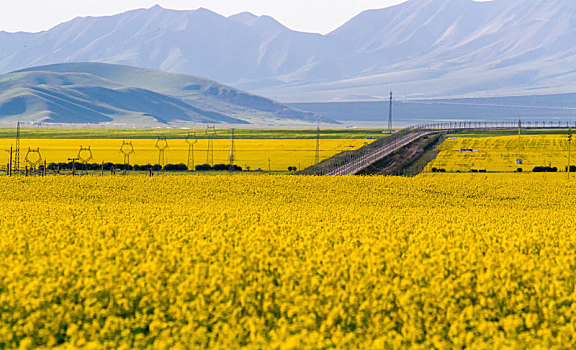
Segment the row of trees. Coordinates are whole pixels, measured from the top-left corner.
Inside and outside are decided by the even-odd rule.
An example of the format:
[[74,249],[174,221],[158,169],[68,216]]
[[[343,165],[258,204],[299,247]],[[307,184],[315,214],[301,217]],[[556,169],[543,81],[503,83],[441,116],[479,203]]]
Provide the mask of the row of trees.
[[[52,171],[77,169],[78,170],[101,170],[110,171],[114,170],[145,171],[189,171],[188,167],[184,164],[168,164],[163,167],[158,164],[153,165],[149,164],[145,165],[134,165],[126,164],[104,163],[105,164],[90,163],[86,164],[78,162],[69,162],[67,163],[51,163],[47,165],[47,169]],[[235,165],[232,166],[224,164],[217,164],[213,166],[207,164],[194,166],[196,171],[208,171],[212,170],[219,171],[242,171],[242,167]],[[43,166],[39,168],[42,170]]]
[[[542,166],[537,166],[532,169],[532,172],[558,172],[558,168],[556,167]],[[435,167],[431,169],[431,172],[435,173],[440,172],[446,172],[446,170],[441,168],[435,168]],[[475,173],[484,173],[488,171],[484,170],[472,169],[468,172]],[[570,166],[570,171],[576,173],[576,166]],[[523,172],[523,168],[517,168],[515,172]],[[566,171],[568,171],[568,167],[566,167]],[[456,171],[459,172],[461,171]]]

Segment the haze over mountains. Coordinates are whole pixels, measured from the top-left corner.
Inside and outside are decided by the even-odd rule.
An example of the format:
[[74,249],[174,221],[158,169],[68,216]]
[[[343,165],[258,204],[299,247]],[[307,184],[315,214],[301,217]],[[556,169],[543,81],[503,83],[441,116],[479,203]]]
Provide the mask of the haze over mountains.
[[38,65],[77,61],[106,62],[202,76],[262,95],[286,102],[295,101],[371,100],[385,98],[391,89],[401,96],[414,97],[430,97],[547,94],[572,92],[576,87],[576,2],[563,0],[496,0],[488,2],[477,2],[470,0],[410,0],[403,4],[383,9],[366,11],[328,35],[294,32],[269,17],[244,13],[227,18],[205,9],[190,11],[167,10],[157,6],[150,9],[136,10],[113,16],[94,18],[78,18],[41,33],[0,33],[0,73]]
[[131,67],[98,63],[68,63],[31,68],[0,76],[0,118],[2,122],[13,122],[17,120],[30,123],[101,124],[132,126],[144,126],[177,125],[188,126],[192,123],[209,124],[228,124],[287,125],[321,121],[327,121],[312,113],[300,111],[271,100],[241,91],[203,78]]

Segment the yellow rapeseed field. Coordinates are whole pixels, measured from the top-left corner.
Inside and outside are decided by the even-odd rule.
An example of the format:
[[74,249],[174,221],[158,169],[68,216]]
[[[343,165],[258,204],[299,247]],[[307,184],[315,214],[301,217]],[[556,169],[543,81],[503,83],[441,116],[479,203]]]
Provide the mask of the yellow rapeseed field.
[[[513,172],[518,168],[523,168],[523,171],[530,171],[537,166],[544,166],[557,167],[560,171],[564,171],[568,164],[568,135],[532,135],[519,137],[515,136],[480,137],[449,137],[440,147],[440,152],[437,158],[425,170],[430,171],[433,167],[445,169],[449,172],[467,172],[472,169],[480,170]],[[576,166],[576,144],[572,145],[573,156],[571,164]],[[517,164],[517,159],[521,159],[523,164]]]
[[0,178],[0,348],[50,347],[100,349],[104,348],[213,349],[337,349],[572,348],[576,346],[576,236],[574,232],[575,185],[560,174],[511,174],[507,175],[447,174],[404,178],[382,177],[325,177],[224,175],[210,176],[138,176],[14,178]]
[[[235,151],[236,164],[244,168],[268,170],[285,170],[289,167],[294,166],[302,169],[313,165],[315,157],[316,140],[312,139],[237,139],[235,143]],[[112,139],[21,139],[21,164],[25,164],[25,158],[28,148],[39,148],[43,159],[49,162],[68,162],[69,158],[77,157],[80,147],[90,147],[93,154],[92,162],[99,163],[103,162],[122,163],[125,159],[120,149],[124,140]],[[132,142],[135,152],[130,158],[130,163],[142,165],[151,164],[157,164],[159,160],[159,153],[156,147],[157,139],[136,139],[125,141]],[[328,158],[343,151],[357,149],[374,140],[358,139],[322,139],[320,143],[320,159]],[[188,156],[188,145],[184,139],[168,139],[168,147],[165,151],[165,164],[187,164]],[[214,143],[214,164],[228,164],[230,140],[216,139]],[[208,139],[200,139],[194,146],[194,165],[208,164]],[[9,150],[15,139],[0,139],[0,149]],[[9,152],[1,152],[0,157],[0,165],[8,164]]]

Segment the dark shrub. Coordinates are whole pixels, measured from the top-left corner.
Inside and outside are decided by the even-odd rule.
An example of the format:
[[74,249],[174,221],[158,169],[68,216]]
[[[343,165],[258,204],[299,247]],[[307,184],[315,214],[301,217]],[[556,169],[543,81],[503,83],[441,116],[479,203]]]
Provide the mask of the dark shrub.
[[188,167],[184,164],[167,164],[164,168],[165,171],[187,171],[188,169]]
[[535,172],[557,172],[557,167],[537,166],[538,167],[534,167],[532,171]]
[[89,163],[84,166],[83,169],[90,170],[100,170],[101,168],[101,164],[93,163]]
[[213,170],[220,171],[228,170],[228,168],[229,166],[225,164],[216,164],[213,166]]
[[70,165],[68,164],[70,163],[59,163],[58,162],[57,167],[62,170],[66,170],[71,169]]
[[83,169],[83,163],[75,162],[72,162],[68,163],[68,169],[72,169],[73,167],[77,170],[79,169]]
[[195,168],[196,171],[208,171],[212,170],[212,167],[208,164],[205,164],[201,165],[196,165]]
[[148,164],[146,165],[135,165],[133,166],[133,170],[138,171],[149,171],[150,168],[152,168],[152,165]]

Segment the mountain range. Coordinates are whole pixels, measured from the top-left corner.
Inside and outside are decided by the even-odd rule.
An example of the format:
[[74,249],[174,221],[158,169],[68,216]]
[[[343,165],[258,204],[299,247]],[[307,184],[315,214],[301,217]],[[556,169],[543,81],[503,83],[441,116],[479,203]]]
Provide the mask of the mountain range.
[[239,90],[204,78],[132,67],[98,63],[66,63],[21,70],[0,76],[0,118],[2,122],[12,122],[19,120],[29,123],[101,124],[132,126],[148,126],[204,124],[228,124],[287,125],[312,123],[329,121],[312,113],[301,111],[274,101]]
[[537,94],[555,94],[575,91],[576,85],[576,40],[576,2],[563,0],[496,0],[484,2],[469,0],[410,0],[402,4],[382,9],[365,11],[327,35],[297,32],[289,29],[270,17],[246,13],[225,17],[205,9],[186,11],[169,10],[157,6],[105,17],[80,17],[40,33],[0,33],[0,73],[34,66],[67,62],[105,62],[207,77],[244,90],[285,102],[376,100],[385,98],[391,90],[407,98],[452,97],[476,97]]

